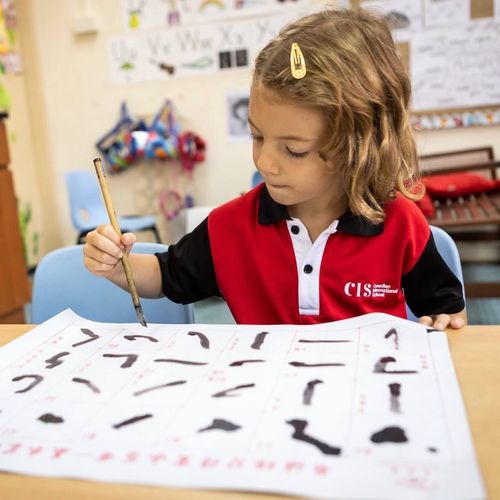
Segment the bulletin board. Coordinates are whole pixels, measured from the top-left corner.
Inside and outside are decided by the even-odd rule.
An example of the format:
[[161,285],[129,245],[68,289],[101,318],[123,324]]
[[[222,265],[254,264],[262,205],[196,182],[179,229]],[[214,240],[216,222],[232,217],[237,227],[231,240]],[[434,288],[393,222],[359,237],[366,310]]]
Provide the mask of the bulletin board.
[[500,0],[422,0],[418,2],[406,0],[353,0],[351,4],[378,11],[387,18],[393,28],[393,35],[402,59],[408,69],[412,82],[412,108],[413,121],[417,128],[448,128],[464,126],[491,125],[500,125],[500,32]]

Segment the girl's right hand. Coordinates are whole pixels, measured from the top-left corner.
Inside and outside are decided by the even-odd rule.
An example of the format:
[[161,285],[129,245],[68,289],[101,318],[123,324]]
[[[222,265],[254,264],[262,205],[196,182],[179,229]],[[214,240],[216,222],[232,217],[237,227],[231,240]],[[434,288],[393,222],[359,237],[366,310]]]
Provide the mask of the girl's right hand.
[[120,237],[110,224],[105,224],[90,232],[86,236],[86,241],[83,248],[84,258],[84,264],[91,273],[97,276],[102,276],[110,279],[124,273],[123,269],[120,262],[124,252],[129,253],[136,240],[135,233],[125,233]]

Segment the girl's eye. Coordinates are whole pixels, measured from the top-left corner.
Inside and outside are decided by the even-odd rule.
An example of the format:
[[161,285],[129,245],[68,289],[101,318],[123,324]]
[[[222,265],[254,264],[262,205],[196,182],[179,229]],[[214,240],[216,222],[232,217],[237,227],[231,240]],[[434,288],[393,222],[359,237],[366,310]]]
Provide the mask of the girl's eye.
[[251,133],[250,136],[251,137],[253,141],[260,142],[264,141],[263,140],[263,137],[256,135]]
[[302,158],[306,157],[309,153],[309,151],[301,152],[295,152],[286,147],[286,153],[295,158]]

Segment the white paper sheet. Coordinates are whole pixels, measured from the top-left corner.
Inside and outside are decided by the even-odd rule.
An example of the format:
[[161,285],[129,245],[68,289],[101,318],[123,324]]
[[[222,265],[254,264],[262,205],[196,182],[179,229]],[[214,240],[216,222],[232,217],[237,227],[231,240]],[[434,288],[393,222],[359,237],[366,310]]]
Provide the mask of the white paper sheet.
[[419,35],[412,39],[410,56],[413,97],[413,110],[418,111],[460,108],[487,105],[493,103],[500,103],[500,43],[500,24],[489,21],[481,21],[457,28],[442,29],[438,32]]
[[372,10],[379,14],[386,19],[391,27],[395,42],[405,42],[410,40],[411,36],[422,31],[423,27],[422,14],[422,5],[420,1],[410,0],[367,0],[362,3],[362,7],[368,10]]
[[366,499],[467,499],[484,497],[483,487],[445,334],[384,314],[372,314],[344,321],[316,326],[173,325],[104,324],[87,321],[67,310],[0,349],[0,470],[27,474],[190,488],[211,488],[271,492],[321,498]]
[[445,25],[452,26],[469,23],[470,19],[470,6],[471,0],[424,0],[425,21],[426,27],[443,26]]

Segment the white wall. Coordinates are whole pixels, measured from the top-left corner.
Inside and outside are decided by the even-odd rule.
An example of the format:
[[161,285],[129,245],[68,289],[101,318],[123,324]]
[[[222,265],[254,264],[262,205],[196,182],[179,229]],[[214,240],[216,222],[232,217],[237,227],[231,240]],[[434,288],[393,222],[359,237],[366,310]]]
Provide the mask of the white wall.
[[[92,168],[92,159],[98,154],[93,144],[116,122],[121,101],[126,100],[131,111],[151,117],[166,98],[170,98],[178,110],[184,129],[193,130],[207,140],[207,160],[196,167],[191,193],[199,205],[217,205],[248,189],[253,169],[249,144],[230,144],[227,139],[225,92],[248,87],[250,79],[250,70],[233,70],[227,73],[206,77],[174,79],[160,83],[148,83],[119,86],[111,84],[107,56],[108,36],[123,33],[120,0],[17,0],[23,54],[24,72],[16,86],[24,88],[15,92],[12,115],[20,108],[25,115],[24,124],[15,134],[22,138],[15,147],[22,145],[23,151],[14,155],[12,167],[16,176],[17,190],[25,195],[30,192],[36,201],[45,251],[74,242],[76,234],[71,224],[63,176],[65,170]],[[151,167],[143,166],[108,178],[118,214],[155,209],[156,195],[149,196],[151,188],[157,192],[171,179],[172,168],[164,165]],[[500,158],[500,127],[480,128],[422,132],[416,134],[420,154],[491,144]],[[83,9],[97,18],[100,28],[98,33],[78,36],[72,32],[73,20],[83,13]],[[162,222],[162,232],[167,243],[176,238],[175,225],[169,228]]]

